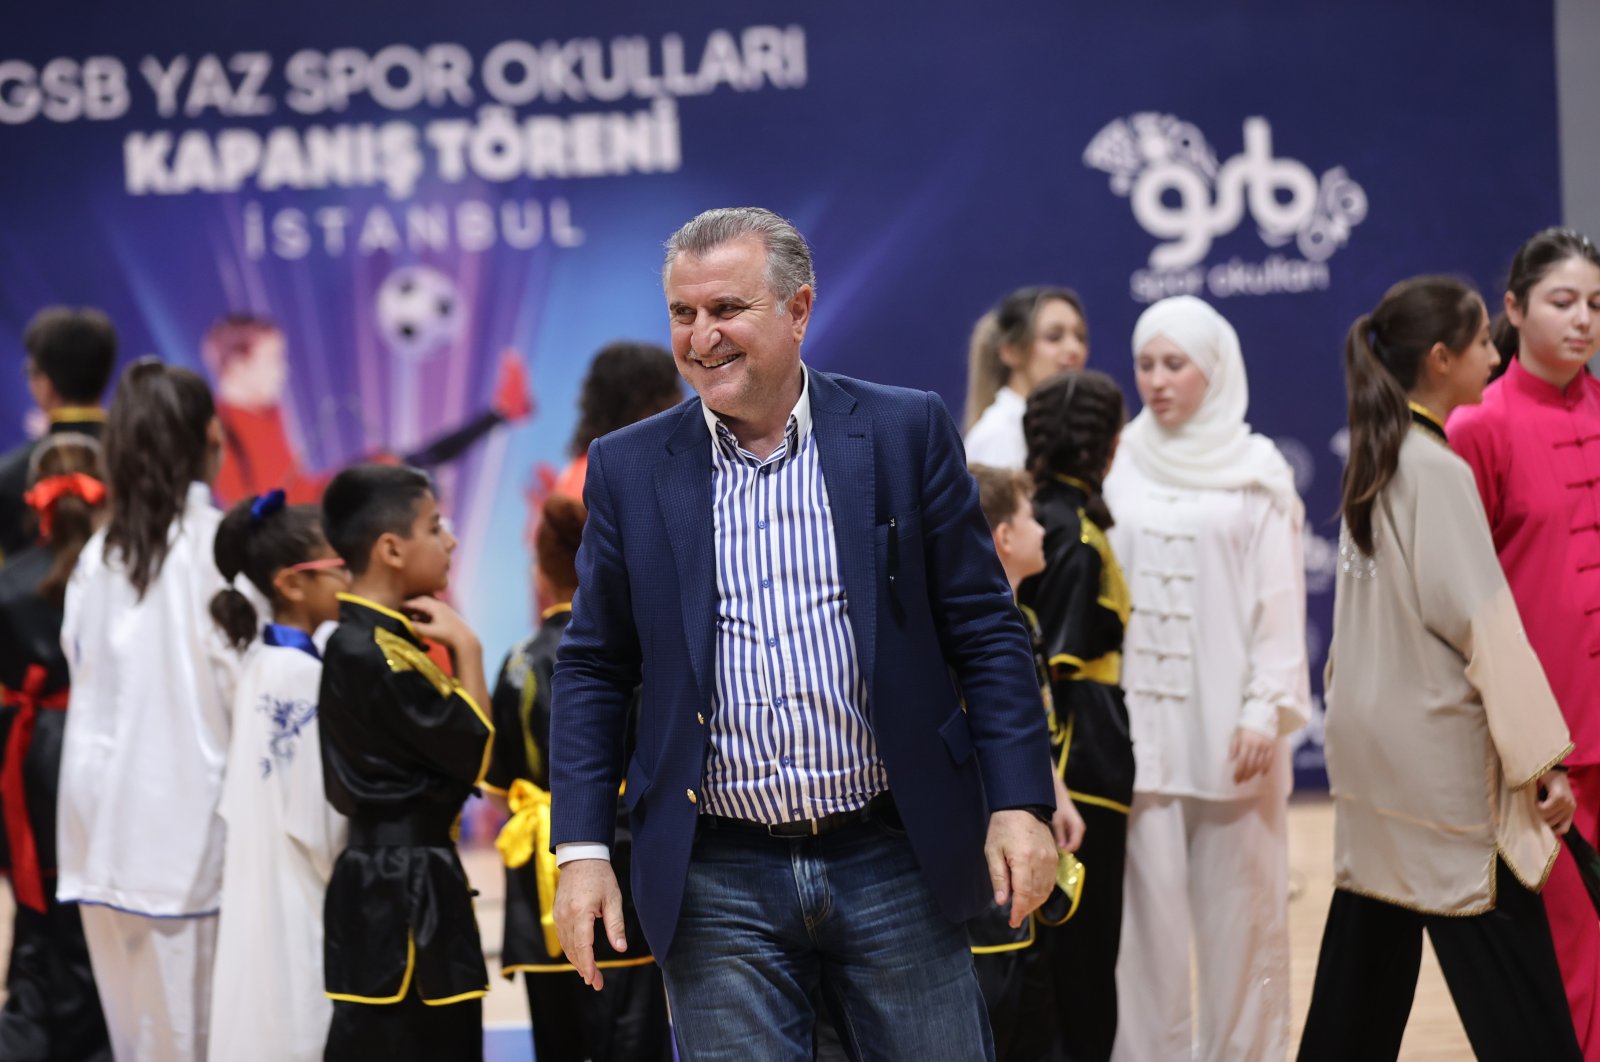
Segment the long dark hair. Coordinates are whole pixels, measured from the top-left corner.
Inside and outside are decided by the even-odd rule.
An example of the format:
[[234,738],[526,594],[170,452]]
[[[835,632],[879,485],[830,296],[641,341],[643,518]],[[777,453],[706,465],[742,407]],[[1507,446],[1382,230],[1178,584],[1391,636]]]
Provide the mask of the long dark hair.
[[1420,276],[1403,281],[1391,288],[1373,311],[1358,318],[1350,328],[1344,349],[1348,398],[1349,456],[1342,479],[1341,511],[1354,544],[1368,556],[1373,552],[1372,511],[1378,497],[1396,473],[1400,449],[1410,425],[1407,394],[1416,386],[1425,355],[1439,342],[1452,352],[1464,349],[1479,331],[1485,312],[1481,298],[1470,285],[1449,276]]
[[141,598],[160,573],[169,548],[169,532],[173,522],[181,517],[190,483],[205,480],[209,462],[208,427],[216,412],[210,392],[202,376],[148,357],[129,366],[119,382],[110,407],[104,442],[111,512],[105,543],[107,557],[121,556],[129,580]]
[[[52,556],[51,566],[36,588],[36,594],[55,607],[62,606],[66,586],[83,548],[95,530],[95,520],[104,503],[92,504],[78,493],[64,492],[50,505],[50,531],[45,543]],[[97,439],[81,433],[66,432],[49,435],[40,443],[31,460],[30,484],[58,476],[81,474],[103,482],[101,448]]]
[[608,345],[596,354],[581,385],[579,401],[579,420],[569,447],[573,456],[582,456],[595,439],[676,405],[682,400],[681,380],[670,352],[658,345],[642,342],[617,341]]
[[[269,602],[279,603],[273,577],[284,568],[310,560],[326,546],[318,508],[309,505],[283,506],[281,492],[237,502],[219,524],[213,548],[214,558],[222,577],[231,583],[242,573]],[[258,634],[260,620],[251,601],[237,589],[229,585],[216,594],[209,605],[211,615],[235,649],[246,649]]]
[[1087,370],[1061,372],[1043,381],[1028,398],[1023,419],[1023,432],[1027,448],[1027,468],[1039,486],[1052,482],[1056,475],[1067,475],[1082,481],[1089,489],[1083,513],[1102,529],[1109,529],[1115,522],[1101,494],[1102,480],[1126,416],[1124,397],[1115,380],[1102,372]]
[[1069,288],[1051,286],[1030,286],[1014,290],[978,320],[969,342],[968,365],[968,390],[964,421],[965,428],[970,429],[992,402],[997,392],[1010,378],[1011,368],[1001,357],[1002,348],[1009,346],[1025,354],[1031,347],[1035,332],[1035,321],[1041,306],[1053,300],[1065,302],[1077,312],[1087,332],[1087,319],[1080,297]]
[[[1560,264],[1571,258],[1583,258],[1600,268],[1600,252],[1588,237],[1571,228],[1552,227],[1535,234],[1519,248],[1511,263],[1506,288],[1520,310],[1526,312],[1530,290]],[[1494,375],[1502,373],[1519,351],[1520,335],[1503,310],[1495,316],[1491,329],[1492,339],[1501,356],[1501,363]]]

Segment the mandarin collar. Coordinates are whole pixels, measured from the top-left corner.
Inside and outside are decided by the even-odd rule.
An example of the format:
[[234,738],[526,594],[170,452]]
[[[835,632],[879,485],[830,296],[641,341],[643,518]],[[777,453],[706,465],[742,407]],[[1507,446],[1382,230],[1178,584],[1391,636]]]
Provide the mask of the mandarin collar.
[[417,633],[410,619],[403,614],[362,596],[346,592],[340,592],[336,596],[341,603],[341,613],[348,606],[368,614],[370,623],[397,631],[403,631],[419,644],[423,644],[423,640]]
[[1569,410],[1578,403],[1584,393],[1583,378],[1588,371],[1585,366],[1563,390],[1526,370],[1519,357],[1513,357],[1503,377],[1507,386],[1518,393],[1542,404]]

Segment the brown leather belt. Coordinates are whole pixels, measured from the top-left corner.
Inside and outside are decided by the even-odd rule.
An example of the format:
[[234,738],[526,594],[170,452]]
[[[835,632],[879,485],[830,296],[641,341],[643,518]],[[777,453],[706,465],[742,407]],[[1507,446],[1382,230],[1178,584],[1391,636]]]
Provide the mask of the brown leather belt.
[[781,839],[797,839],[824,835],[854,824],[881,819],[896,827],[900,828],[900,819],[891,795],[885,790],[860,808],[830,814],[819,818],[799,820],[784,823],[768,824],[718,815],[706,815],[701,817],[704,823],[714,829],[725,829],[757,833]]

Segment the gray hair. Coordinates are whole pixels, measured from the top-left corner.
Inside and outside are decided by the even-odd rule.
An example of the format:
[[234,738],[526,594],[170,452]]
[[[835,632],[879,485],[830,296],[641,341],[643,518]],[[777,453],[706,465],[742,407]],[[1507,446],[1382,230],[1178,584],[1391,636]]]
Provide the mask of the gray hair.
[[685,223],[666,243],[662,277],[664,286],[675,260],[681,255],[698,256],[738,239],[753,236],[761,241],[767,253],[766,283],[781,304],[787,303],[802,286],[809,285],[815,290],[815,276],[810,249],[803,236],[791,222],[777,214],[759,207],[711,208]]

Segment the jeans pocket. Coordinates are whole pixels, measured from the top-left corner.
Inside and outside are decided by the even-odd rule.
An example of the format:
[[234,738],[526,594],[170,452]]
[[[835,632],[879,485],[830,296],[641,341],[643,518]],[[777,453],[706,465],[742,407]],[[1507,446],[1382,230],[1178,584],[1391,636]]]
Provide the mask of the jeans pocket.
[[890,810],[888,813],[874,814],[869,821],[876,831],[886,836],[897,839],[903,839],[907,837],[907,833],[896,811]]

